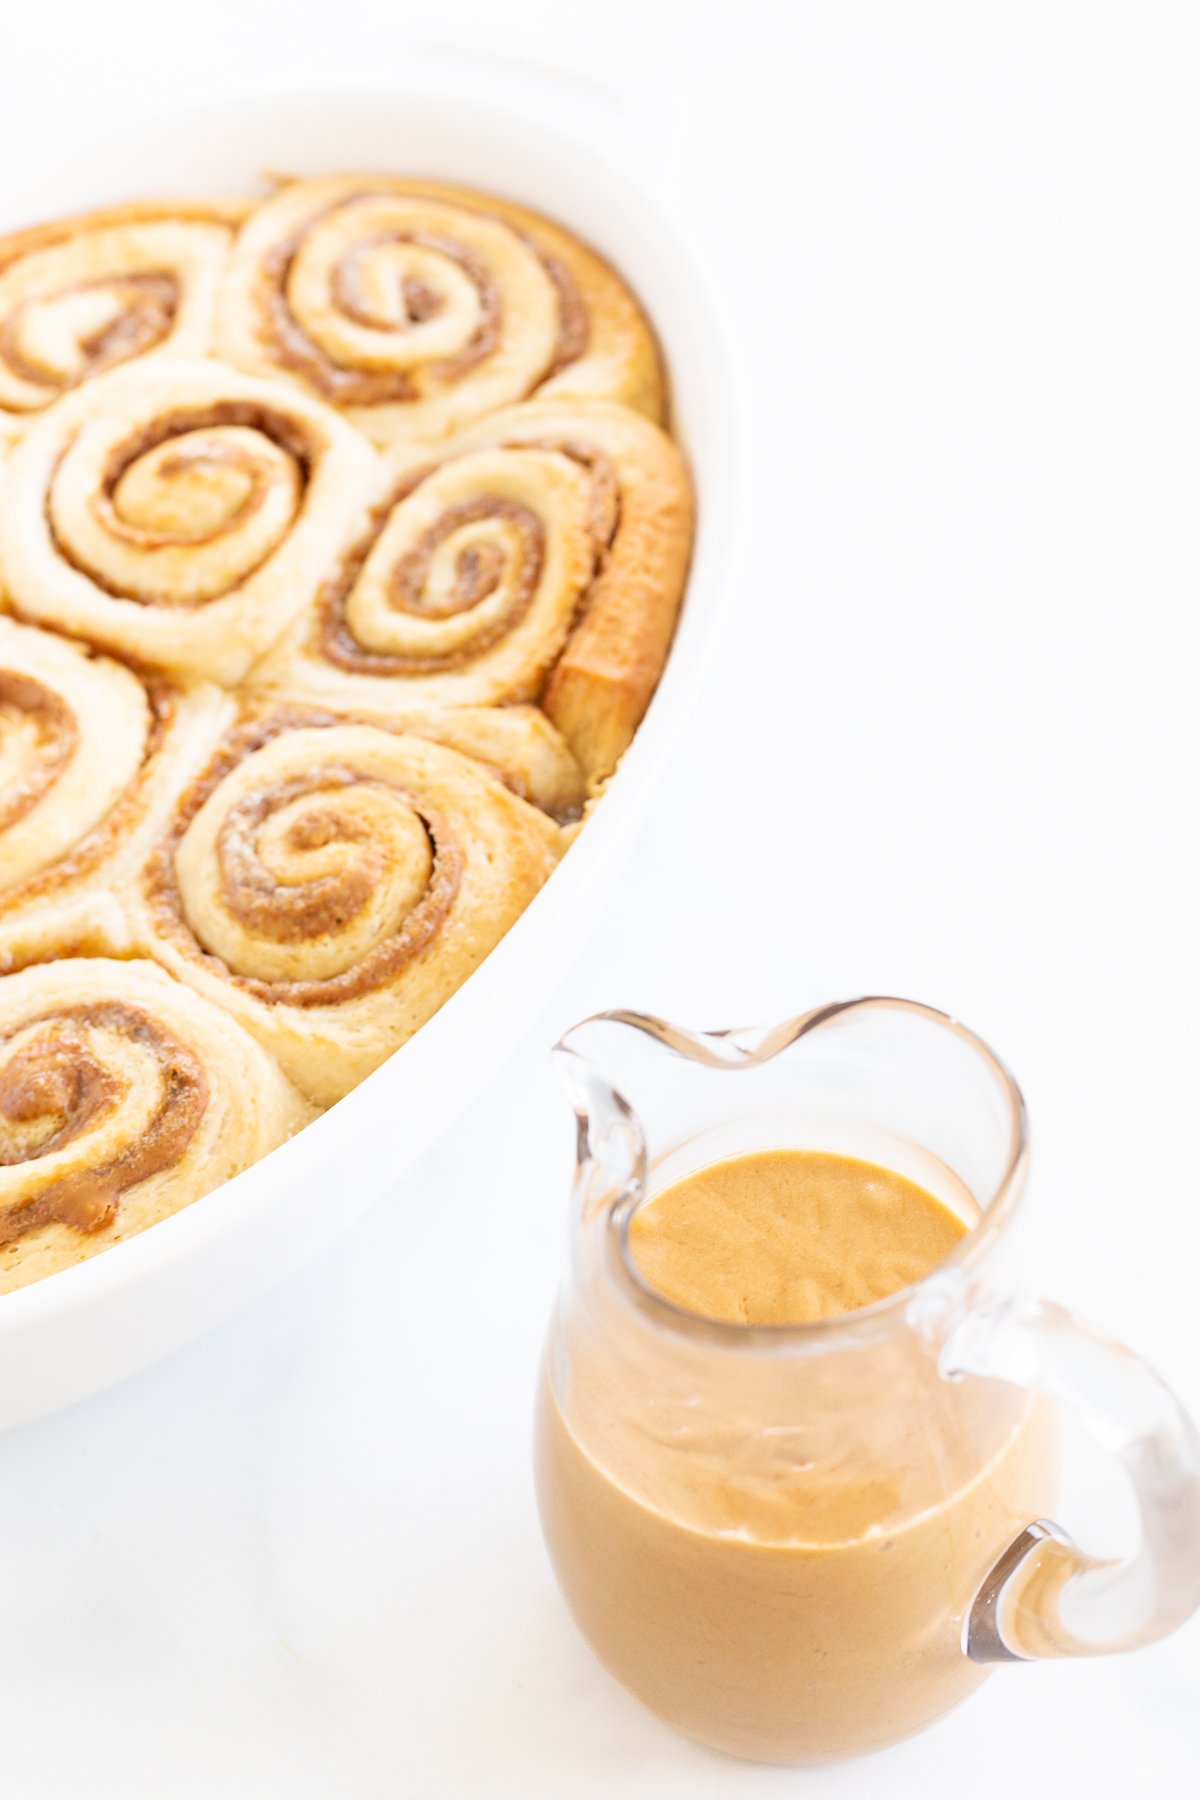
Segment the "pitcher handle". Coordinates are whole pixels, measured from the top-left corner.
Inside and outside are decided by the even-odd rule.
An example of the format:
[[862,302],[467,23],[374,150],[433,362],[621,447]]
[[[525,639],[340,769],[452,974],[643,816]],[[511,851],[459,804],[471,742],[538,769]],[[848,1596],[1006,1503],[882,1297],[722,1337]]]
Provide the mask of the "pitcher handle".
[[1039,1519],[1017,1536],[995,1564],[975,1598],[968,1620],[965,1649],[979,1664],[1110,1653],[1146,1645],[1174,1631],[1200,1606],[1200,1434],[1178,1400],[1149,1366],[1131,1351],[1053,1302],[986,1299],[951,1328],[939,1352],[939,1371],[950,1381],[977,1374],[1052,1396],[1073,1409],[1093,1436],[1114,1457],[1131,1483],[1140,1515],[1140,1544],[1128,1559],[1103,1559],[1086,1554],[1056,1523]]

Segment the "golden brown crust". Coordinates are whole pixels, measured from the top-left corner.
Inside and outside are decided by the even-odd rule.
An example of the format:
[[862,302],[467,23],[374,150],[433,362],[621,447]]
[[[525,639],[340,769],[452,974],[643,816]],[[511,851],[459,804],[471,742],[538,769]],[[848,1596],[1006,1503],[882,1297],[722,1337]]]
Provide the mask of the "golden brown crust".
[[[542,706],[595,781],[613,773],[646,711],[665,665],[683,596],[692,547],[694,502],[686,467],[671,441],[659,434],[652,445],[644,432],[633,432],[626,420],[611,416],[587,421],[586,442],[598,444],[620,473],[621,513],[610,547],[590,587],[585,607],[542,696]],[[570,412],[564,409],[560,427],[571,430]],[[547,431],[554,431],[555,420],[546,418]]]

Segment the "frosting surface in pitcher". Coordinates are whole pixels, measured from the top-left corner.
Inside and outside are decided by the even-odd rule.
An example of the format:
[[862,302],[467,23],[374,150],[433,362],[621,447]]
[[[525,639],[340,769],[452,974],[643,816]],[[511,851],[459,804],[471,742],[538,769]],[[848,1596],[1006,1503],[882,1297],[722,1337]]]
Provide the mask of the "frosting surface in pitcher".
[[807,1323],[866,1306],[926,1277],[965,1234],[969,1224],[923,1188],[892,1170],[847,1156],[812,1150],[768,1149],[717,1162],[688,1175],[640,1207],[631,1221],[629,1240],[633,1260],[647,1283],[676,1305],[714,1319],[754,1325]]

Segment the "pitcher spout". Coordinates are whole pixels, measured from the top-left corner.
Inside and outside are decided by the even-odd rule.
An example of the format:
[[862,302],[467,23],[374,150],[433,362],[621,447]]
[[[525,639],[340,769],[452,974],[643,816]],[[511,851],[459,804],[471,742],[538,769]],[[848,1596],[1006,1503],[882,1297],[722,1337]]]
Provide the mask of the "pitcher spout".
[[667,1151],[699,1135],[710,1135],[722,1120],[757,1109],[785,1107],[793,1114],[820,1081],[820,1065],[801,1050],[808,1073],[795,1070],[787,1053],[815,1033],[823,1040],[827,1029],[861,1031],[875,1022],[915,1015],[942,1016],[903,1000],[867,998],[818,1007],[771,1024],[707,1031],[689,1029],[648,1013],[621,1008],[592,1015],[570,1029],[555,1048],[554,1059],[575,1111],[577,1126],[574,1196],[577,1219],[587,1222],[625,1200],[634,1207],[645,1194],[648,1172]]
[[569,1030],[554,1048],[554,1060],[574,1110],[577,1124],[574,1199],[577,1217],[586,1222],[624,1199],[635,1205],[644,1193],[648,1166],[647,1128],[621,1087],[601,1067],[592,1052],[602,1047],[605,1068],[616,1068],[627,1091],[637,1091],[655,1113],[654,1095],[661,1105],[663,1070],[655,1065],[662,1050],[669,1052],[667,1061],[690,1063],[700,1071],[726,1071],[755,1068],[774,1057],[829,1009],[773,1025],[705,1032],[688,1029],[648,1013],[618,1009],[591,1016]]

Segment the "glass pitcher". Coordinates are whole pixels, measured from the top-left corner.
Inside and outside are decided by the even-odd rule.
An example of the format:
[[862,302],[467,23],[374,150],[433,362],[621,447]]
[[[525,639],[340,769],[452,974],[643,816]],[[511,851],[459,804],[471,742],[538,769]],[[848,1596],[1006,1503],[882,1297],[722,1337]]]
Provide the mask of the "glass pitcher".
[[[980,1039],[945,1014],[911,1001],[874,997],[826,1006],[773,1027],[697,1034],[635,1012],[603,1013],[568,1032],[555,1052],[579,1120],[570,1263],[548,1334],[537,1421],[537,1490],[545,1538],[563,1592],[581,1630],[610,1671],[669,1725],[716,1748],[761,1760],[807,1763],[872,1750],[924,1727],[969,1694],[997,1662],[1124,1650],[1166,1635],[1200,1604],[1200,1438],[1173,1396],[1137,1357],[1053,1303],[1009,1298],[1027,1156],[1025,1106],[1014,1079]],[[712,1321],[677,1307],[645,1284],[629,1252],[630,1219],[642,1204],[696,1169],[741,1153],[778,1147],[822,1149],[886,1166],[925,1187],[971,1227],[928,1279],[862,1309],[809,1325],[753,1326]],[[1072,1406],[1129,1476],[1141,1514],[1141,1548],[1124,1562],[1091,1558],[1057,1524],[1057,1402]]]

